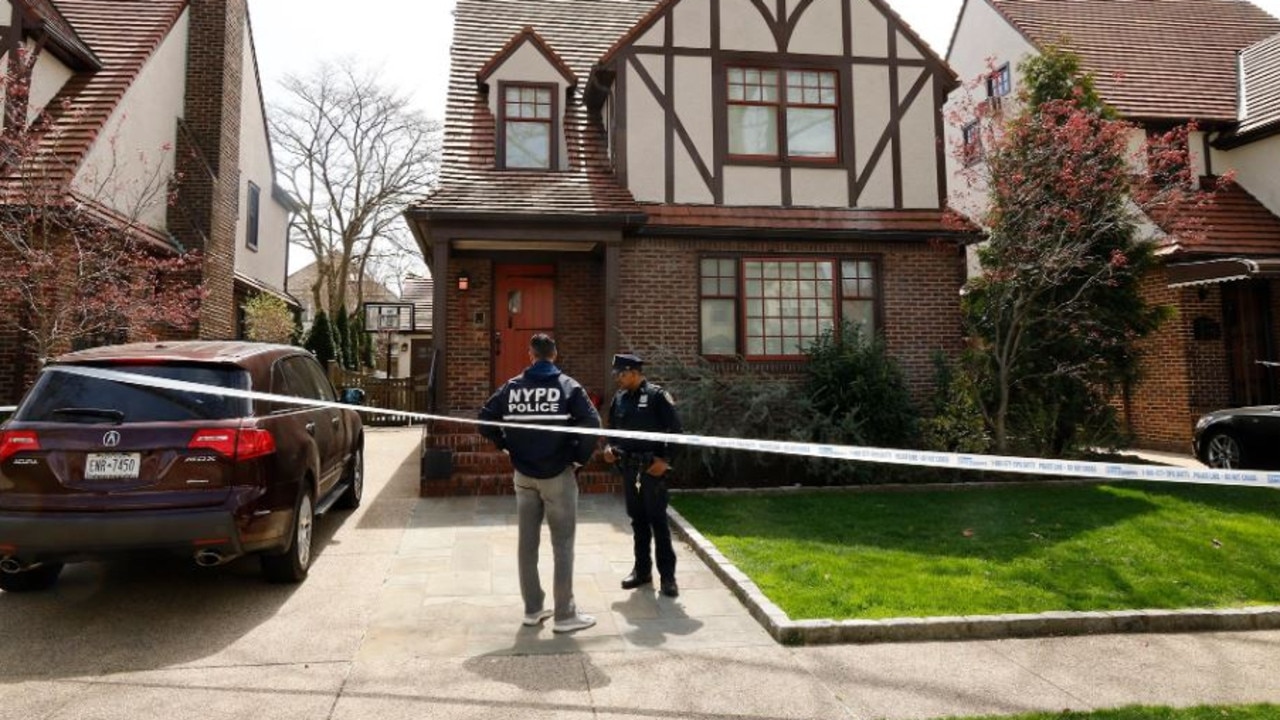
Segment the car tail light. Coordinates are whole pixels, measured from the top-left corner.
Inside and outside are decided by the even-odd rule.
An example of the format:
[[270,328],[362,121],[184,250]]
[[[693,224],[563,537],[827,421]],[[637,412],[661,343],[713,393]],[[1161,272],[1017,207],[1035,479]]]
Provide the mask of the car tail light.
[[237,448],[237,459],[242,461],[274,453],[276,449],[273,435],[268,430],[251,428],[239,430],[239,440]]
[[40,444],[36,433],[32,431],[5,431],[0,433],[0,462],[7,460],[15,454],[40,450]]
[[209,449],[225,457],[241,461],[273,453],[277,450],[274,438],[268,430],[250,428],[248,429],[210,429],[200,430],[195,433],[188,445],[188,449]]
[[208,449],[226,457],[234,457],[235,453],[238,430],[232,429],[203,429],[195,432],[188,445],[188,449]]

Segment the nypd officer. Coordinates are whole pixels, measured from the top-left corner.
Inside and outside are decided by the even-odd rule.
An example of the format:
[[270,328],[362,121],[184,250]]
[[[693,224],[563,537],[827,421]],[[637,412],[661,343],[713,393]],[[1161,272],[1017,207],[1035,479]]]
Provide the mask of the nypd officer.
[[[589,628],[596,623],[595,617],[578,612],[573,596],[574,552],[578,490],[575,470],[589,461],[596,447],[595,438],[538,429],[534,426],[568,426],[600,428],[600,418],[582,386],[556,367],[557,349],[554,339],[540,332],[531,338],[529,355],[531,364],[522,374],[511,379],[490,398],[479,414],[480,419],[530,427],[481,426],[479,433],[509,454],[513,465],[518,521],[518,567],[521,593],[525,606],[524,626],[537,626],[554,615],[553,632],[564,633]],[[553,593],[555,610],[547,609],[538,569],[541,528],[544,517],[549,527],[554,560]]]
[[[671,445],[663,442],[608,437],[603,456],[605,461],[618,467],[622,475],[627,511],[632,522],[635,560],[632,572],[621,583],[621,587],[628,590],[652,583],[650,544],[652,538],[661,584],[661,593],[669,597],[677,597],[678,589],[675,576],[676,562],[667,516],[668,495],[666,476],[670,470]],[[619,430],[676,433],[682,432],[673,397],[659,386],[648,382],[642,373],[643,361],[634,354],[614,355],[612,368],[619,388],[608,411],[608,427]]]

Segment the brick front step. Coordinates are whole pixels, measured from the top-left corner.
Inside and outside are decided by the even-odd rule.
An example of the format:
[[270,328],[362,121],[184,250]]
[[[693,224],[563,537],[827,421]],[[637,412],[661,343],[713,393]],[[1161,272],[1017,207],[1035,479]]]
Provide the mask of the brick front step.
[[[496,474],[464,474],[455,472],[449,479],[427,480],[422,482],[419,494],[423,497],[436,497],[486,495],[514,495],[513,478],[511,472]],[[616,493],[621,492],[620,478],[616,473],[608,472],[588,471],[580,473],[578,479],[580,492],[588,494]]]
[[[419,495],[427,497],[513,494],[512,469],[509,457],[479,435],[475,426],[457,423],[435,422],[430,429],[427,442],[429,447],[448,450],[452,473],[448,478],[422,479]],[[597,454],[579,474],[579,486],[583,493],[612,493],[621,491],[621,480]]]

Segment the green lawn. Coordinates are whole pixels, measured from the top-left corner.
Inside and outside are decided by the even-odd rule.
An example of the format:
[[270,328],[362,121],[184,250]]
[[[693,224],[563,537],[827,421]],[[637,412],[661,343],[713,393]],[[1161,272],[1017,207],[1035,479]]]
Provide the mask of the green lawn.
[[1270,489],[1138,484],[988,488],[902,492],[804,492],[760,495],[678,494],[671,504],[760,586],[763,592],[794,619],[838,619],[1159,608],[1228,607],[1280,603],[1280,491]]
[[1280,716],[1280,706],[1270,705],[1253,705],[1247,706],[1234,705],[1230,706],[1209,706],[1183,709],[1138,707],[1089,712],[1035,713],[1013,717],[1005,716],[991,716],[980,718],[958,718],[953,720],[1274,720]]

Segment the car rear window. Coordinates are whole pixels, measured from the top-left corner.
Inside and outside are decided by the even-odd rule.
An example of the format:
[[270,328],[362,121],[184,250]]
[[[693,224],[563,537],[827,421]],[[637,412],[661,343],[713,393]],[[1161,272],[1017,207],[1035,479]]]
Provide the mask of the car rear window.
[[[113,412],[121,413],[123,422],[131,423],[230,419],[249,415],[250,401],[244,399],[141,386],[47,370],[41,375],[18,411],[15,420],[22,422],[79,422],[92,423],[121,418]],[[227,388],[246,390],[250,388],[250,378],[244,369],[234,366],[165,363],[152,365],[138,364],[104,367],[117,371]]]

